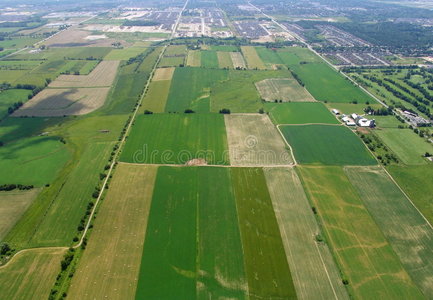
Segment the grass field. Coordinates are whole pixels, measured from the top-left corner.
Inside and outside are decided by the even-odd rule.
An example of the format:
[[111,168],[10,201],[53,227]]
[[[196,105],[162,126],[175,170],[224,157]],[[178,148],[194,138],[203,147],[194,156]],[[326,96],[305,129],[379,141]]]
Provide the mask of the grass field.
[[107,195],[104,200],[98,213],[98,217],[95,222],[91,238],[81,259],[72,281],[68,294],[71,299],[101,299],[105,297],[111,299],[132,299],[135,295],[145,234],[157,168],[148,166],[136,166],[119,164]]
[[347,292],[342,282],[338,269],[326,244],[318,242],[314,238],[320,231],[308,200],[296,172],[293,168],[266,168],[264,172],[267,184],[280,230],[287,257],[291,270],[293,280],[296,290],[298,299],[349,299]]
[[233,68],[233,64],[231,59],[230,52],[224,52],[218,51],[217,54],[219,68],[225,68],[229,69]]
[[26,191],[18,191],[0,192],[0,243],[8,232],[16,223],[34,200],[41,189],[33,189]]
[[348,287],[350,292],[355,299],[424,299],[422,295],[403,267],[399,259],[389,244],[372,217],[363,204],[361,199],[341,167],[301,167],[300,172],[307,194],[318,213],[319,220],[323,224],[327,243],[330,245],[342,271],[343,275],[349,282]]
[[433,168],[429,165],[420,165],[418,166],[388,166],[387,168],[391,175],[410,198],[425,217],[429,220],[430,224],[433,224],[433,200],[431,196],[433,193],[433,187],[430,183],[433,176]]
[[[152,203],[143,252],[140,275],[137,288],[136,299],[183,299],[230,298],[243,299],[246,290],[241,247],[236,212],[236,207],[230,185],[229,169],[219,168],[179,168],[159,167]],[[216,180],[220,181],[223,185],[219,186],[210,184]],[[224,220],[223,224],[218,220]]]
[[376,122],[376,126],[379,128],[398,128],[399,125],[404,125],[394,116],[390,116],[373,116]]
[[166,50],[164,54],[166,56],[173,56],[182,55],[186,55],[187,49],[186,45],[170,45]]
[[185,62],[185,56],[177,56],[169,57],[163,56],[158,65],[158,67],[164,68],[165,67],[178,67],[184,64]]
[[271,66],[276,65],[283,64],[283,62],[279,55],[278,56],[278,52],[264,47],[257,47],[255,48],[257,52],[257,53],[261,59],[266,65]]
[[104,60],[112,60],[116,61],[123,60],[127,60],[138,55],[142,53],[147,49],[143,47],[133,47],[135,46],[127,48],[121,49],[114,49],[109,52],[104,58]]
[[52,250],[42,249],[44,250],[33,250],[30,252],[23,253],[16,257],[13,262],[4,267],[0,268],[0,294],[3,299],[14,299],[18,300],[37,299],[47,299],[54,284],[57,275],[60,270],[60,262],[63,258],[64,250],[60,250],[56,249]]
[[246,67],[246,63],[243,56],[241,52],[231,52],[230,55],[232,62],[234,68],[238,68],[245,69]]
[[246,61],[246,65],[247,65],[249,69],[257,69],[261,70],[266,69],[266,67],[262,60],[260,58],[256,51],[256,49],[252,46],[241,46],[241,50],[244,57]]
[[266,111],[269,112],[271,118],[275,124],[299,124],[316,123],[339,124],[339,122],[325,106],[321,103],[266,103],[265,106]]
[[187,66],[196,67],[200,67],[201,65],[201,51],[199,50],[189,50],[188,53],[186,62]]
[[179,164],[183,164],[193,159],[200,158],[204,159],[210,164],[228,164],[227,141],[223,115],[217,114],[159,114],[155,115],[142,115],[138,116],[121,156],[121,161],[133,163]]
[[245,269],[250,299],[296,299],[296,294],[279,229],[267,187],[264,174],[262,169],[252,168],[234,168],[231,170],[233,181],[233,187],[238,213],[239,224],[243,248]]
[[300,85],[294,78],[270,78],[254,83],[262,99],[269,102],[279,101],[288,102],[312,102],[316,100],[309,94],[307,90]]
[[0,119],[1,119],[8,115],[8,108],[12,106],[15,103],[20,102],[24,103],[28,100],[28,96],[31,94],[31,91],[22,89],[8,89],[10,90],[1,91],[0,94]]
[[[33,138],[23,139],[6,145],[0,148],[0,170],[8,170],[8,172],[0,172],[0,184],[14,184],[34,185],[39,187],[51,182],[55,179],[58,172],[70,158],[70,154],[63,143],[61,143],[58,138],[52,137],[31,137]],[[38,169],[38,172],[33,171]]]
[[427,160],[421,156],[426,152],[433,153],[433,146],[425,141],[417,135],[410,129],[401,129],[387,128],[380,130],[376,130],[375,133],[401,160],[404,164],[413,165],[426,164]]
[[244,166],[288,165],[293,163],[293,159],[282,138],[266,114],[258,114],[254,115],[250,115],[225,115],[225,121],[229,150],[230,159],[231,165]]
[[210,96],[211,86],[220,81],[227,79],[227,70],[211,70],[200,68],[194,68],[186,67],[184,68],[176,68],[174,73],[165,111],[168,112],[182,112],[186,109],[192,109],[197,112],[208,112],[210,105]]
[[171,80],[161,80],[159,81],[154,81],[150,84],[148,92],[143,100],[142,105],[139,110],[139,113],[143,113],[146,110],[156,113],[164,113],[166,105],[171,84]]
[[431,263],[433,259],[433,229],[399,189],[384,170],[379,167],[353,167],[349,168],[345,168],[345,172],[352,183],[355,186],[368,210],[398,256],[407,271],[423,293],[428,298],[433,298],[433,264]]
[[211,48],[211,50],[225,52],[237,52],[239,51],[239,47],[230,45],[212,45]]
[[373,165],[377,163],[371,155],[358,137],[347,128],[343,126],[317,125],[302,125],[298,126],[281,126],[280,128],[287,141],[293,149],[294,155],[299,164],[304,164],[346,165]]
[[176,68],[157,68],[155,71],[155,72],[152,79],[153,81],[170,80],[172,79],[175,69]]
[[365,113],[364,109],[368,106],[370,106],[374,109],[378,109],[383,107],[381,104],[377,103],[371,103],[370,101],[370,104],[360,103],[356,104],[350,103],[327,103],[326,106],[330,109],[336,109],[340,111],[341,113],[349,115],[353,113],[362,114],[360,115],[365,114]]
[[201,66],[205,68],[219,68],[219,63],[216,50],[215,51],[206,50],[201,52]]

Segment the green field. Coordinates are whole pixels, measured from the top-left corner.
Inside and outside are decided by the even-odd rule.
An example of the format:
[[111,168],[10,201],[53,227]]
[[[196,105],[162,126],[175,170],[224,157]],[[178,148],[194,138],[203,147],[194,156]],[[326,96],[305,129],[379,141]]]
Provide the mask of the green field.
[[404,164],[413,165],[426,164],[427,160],[421,156],[427,152],[433,153],[433,146],[425,141],[417,135],[410,129],[401,129],[387,128],[380,130],[376,130],[375,133],[401,160]]
[[265,110],[269,113],[271,118],[275,124],[299,124],[318,123],[335,124],[339,124],[339,122],[327,108],[321,103],[265,103]]
[[294,155],[297,161],[302,164],[348,165],[373,165],[377,163],[368,151],[360,139],[350,130],[344,126],[318,125],[303,125],[299,126],[281,126],[280,128],[287,141],[293,149]]
[[268,65],[276,65],[283,64],[283,61],[278,54],[278,52],[264,47],[256,47],[256,49],[257,53],[263,62]]
[[341,276],[328,247],[325,243],[318,242],[313,237],[320,233],[318,225],[306,196],[300,180],[293,168],[266,168],[264,171],[267,184],[280,230],[283,243],[285,248],[298,298],[299,299],[330,299],[334,298],[343,299],[349,299],[347,292],[341,280]]
[[127,48],[121,49],[114,49],[110,52],[104,57],[104,60],[127,60],[138,55],[142,53],[147,49],[143,47],[133,47],[135,46]]
[[166,104],[171,84],[171,80],[162,80],[160,81],[154,81],[150,84],[148,92],[143,100],[142,105],[139,111],[141,114],[146,110],[156,113],[161,113],[165,111]]
[[296,299],[296,294],[286,256],[281,238],[280,232],[266,184],[265,176],[262,169],[254,168],[233,168],[231,172],[233,181],[233,187],[238,213],[239,224],[243,248],[245,269],[250,299]]
[[208,112],[210,105],[210,97],[211,87],[218,82],[227,79],[227,70],[211,70],[199,68],[184,67],[186,68],[176,68],[173,76],[169,94],[165,110],[167,112],[182,112],[186,109],[192,109],[197,112]]
[[31,93],[31,91],[22,89],[8,89],[10,90],[1,91],[0,94],[0,120],[6,116],[8,115],[8,108],[12,106],[15,103],[20,102],[25,103],[28,99],[28,97]]
[[172,164],[183,164],[193,159],[200,158],[204,159],[210,164],[228,164],[227,141],[223,114],[155,114],[153,115],[142,115],[138,116],[121,156],[121,161],[133,163]]
[[354,299],[425,299],[404,269],[400,261],[369,212],[364,206],[360,196],[349,180],[341,167],[301,167],[300,173],[306,192],[317,211],[318,217],[324,229],[326,241],[330,246],[345,278],[349,281],[347,287]]
[[170,45],[166,50],[164,54],[166,56],[173,56],[182,55],[186,55],[187,49],[186,45]]
[[374,109],[379,109],[383,107],[381,104],[377,103],[371,103],[370,101],[370,104],[360,103],[356,104],[350,103],[327,103],[326,105],[330,110],[332,109],[336,109],[340,111],[340,113],[346,114],[348,115],[353,113],[360,114],[360,115],[365,114],[365,113],[364,109],[368,106],[370,106]]
[[186,61],[186,65],[188,66],[195,67],[200,67],[201,65],[201,51],[199,50],[189,50],[188,53]]
[[217,53],[219,69],[220,68],[232,69],[233,67],[232,58],[231,60],[230,52],[224,52],[218,51]]
[[[150,213],[138,283],[136,299],[185,299],[230,298],[243,299],[247,290],[243,266],[242,251],[236,214],[236,207],[231,188],[229,169],[217,168],[180,168],[160,167],[158,171]],[[223,185],[212,185],[217,179]]]
[[219,68],[219,64],[217,54],[217,52],[215,51],[206,50],[201,52],[201,66],[205,68]]
[[164,56],[160,61],[158,65],[158,67],[177,67],[183,65],[185,62],[185,57],[183,56],[178,56],[168,57]]
[[395,116],[372,116],[369,118],[374,118],[376,122],[376,127],[381,128],[398,128],[399,125],[403,125],[404,127],[404,123],[400,122]]
[[427,298],[433,298],[433,288],[432,284],[433,270],[433,229],[430,225],[403,194],[383,169],[379,167],[352,167],[350,168],[345,168],[345,172],[352,183],[356,188],[364,203],[378,226],[381,230],[400,259],[403,265],[414,281]]
[[239,51],[239,47],[235,46],[227,45],[212,45],[211,48],[211,50],[215,51],[230,52],[237,52]]

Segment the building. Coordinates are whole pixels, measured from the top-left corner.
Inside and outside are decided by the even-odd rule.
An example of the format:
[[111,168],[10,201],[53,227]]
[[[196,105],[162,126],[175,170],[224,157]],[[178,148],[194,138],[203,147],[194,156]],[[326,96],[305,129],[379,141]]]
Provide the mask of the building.
[[340,115],[340,111],[336,109],[333,109],[331,110],[333,114],[334,113],[336,115]]

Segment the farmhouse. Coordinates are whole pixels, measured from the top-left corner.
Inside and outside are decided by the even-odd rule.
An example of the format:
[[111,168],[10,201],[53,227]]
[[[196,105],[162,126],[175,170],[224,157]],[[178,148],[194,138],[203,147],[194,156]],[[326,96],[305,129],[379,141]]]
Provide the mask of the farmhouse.
[[331,110],[333,114],[338,115],[340,115],[340,111],[336,109],[333,109]]
[[348,126],[351,126],[368,127],[372,128],[375,127],[375,120],[369,120],[365,118],[354,113],[349,116],[343,115],[344,116],[340,119]]

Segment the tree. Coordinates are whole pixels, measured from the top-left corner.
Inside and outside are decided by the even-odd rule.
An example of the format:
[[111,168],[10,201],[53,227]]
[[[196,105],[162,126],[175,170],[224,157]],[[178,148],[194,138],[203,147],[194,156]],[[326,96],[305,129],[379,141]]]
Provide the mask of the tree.
[[262,108],[260,108],[258,112],[261,114],[265,113],[264,112],[264,109]]
[[191,109],[185,109],[184,113],[196,113]]
[[148,115],[149,114],[153,114],[153,112],[146,109],[144,112],[144,114]]
[[12,250],[8,244],[7,243],[3,243],[0,249],[0,254],[3,255],[7,254],[8,252]]
[[224,114],[230,114],[230,112],[231,114],[230,109],[228,109],[224,108],[220,110],[219,113]]

